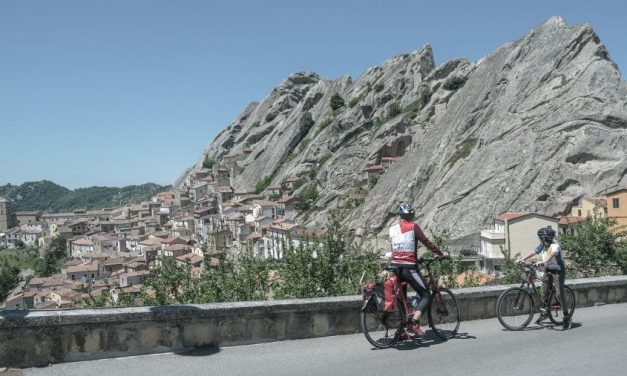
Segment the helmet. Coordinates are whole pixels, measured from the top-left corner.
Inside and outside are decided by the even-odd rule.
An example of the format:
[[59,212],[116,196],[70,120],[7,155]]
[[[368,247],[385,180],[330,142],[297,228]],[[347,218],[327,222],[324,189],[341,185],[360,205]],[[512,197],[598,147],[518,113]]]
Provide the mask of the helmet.
[[398,209],[397,210],[396,214],[401,216],[402,217],[407,217],[412,216],[415,214],[415,210],[412,204],[408,202],[401,202]]
[[550,227],[542,227],[544,228],[540,228],[537,232],[538,237],[542,240],[551,242],[555,236],[555,231]]

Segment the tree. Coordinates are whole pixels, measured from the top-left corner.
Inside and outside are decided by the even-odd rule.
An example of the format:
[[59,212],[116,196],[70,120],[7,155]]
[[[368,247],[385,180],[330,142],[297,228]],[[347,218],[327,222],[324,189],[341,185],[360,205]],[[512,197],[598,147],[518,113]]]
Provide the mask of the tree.
[[46,277],[60,273],[63,263],[67,257],[67,243],[65,239],[61,237],[57,237],[52,239],[50,246],[45,252],[43,260],[36,272],[39,276]]
[[562,247],[567,253],[576,271],[580,274],[592,276],[603,274],[609,274],[624,273],[627,268],[625,253],[625,244],[619,239],[624,239],[627,235],[624,227],[618,226],[615,219],[604,217],[596,209],[591,217],[587,217],[584,221],[574,224],[571,233],[561,235],[559,240]]
[[213,158],[209,158],[209,156],[205,156],[205,158],[203,162],[203,168],[211,169],[214,165],[216,162]]
[[333,111],[335,111],[344,106],[346,104],[345,103],[344,99],[337,93],[333,95],[330,100],[330,106]]
[[[435,277],[440,278],[445,286],[451,288],[460,287],[457,281],[458,276],[474,269],[471,265],[467,266],[462,262],[462,255],[452,256],[448,259],[432,264],[432,271]],[[450,240],[450,234],[446,229],[441,232],[436,234],[432,234],[434,243],[444,252],[449,252]],[[477,278],[469,278],[464,280],[464,287],[473,287],[479,285]]]
[[0,301],[4,301],[4,300],[18,283],[20,270],[15,266],[10,265],[6,260],[0,258]]
[[281,279],[274,290],[277,297],[282,298],[301,298],[348,295],[358,293],[361,283],[366,280],[375,280],[379,271],[378,256],[377,252],[368,252],[361,254],[347,245],[348,241],[346,234],[338,223],[331,223],[329,230],[322,241],[316,241],[312,240],[306,244],[301,243],[298,247],[294,247],[289,244],[285,245],[284,259],[279,268]]

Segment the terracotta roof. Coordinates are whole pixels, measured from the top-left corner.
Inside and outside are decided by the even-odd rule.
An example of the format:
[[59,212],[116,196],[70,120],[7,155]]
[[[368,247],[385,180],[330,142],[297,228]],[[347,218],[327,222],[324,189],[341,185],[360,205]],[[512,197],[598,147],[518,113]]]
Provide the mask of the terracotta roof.
[[372,172],[376,172],[381,171],[383,170],[383,166],[379,164],[380,165],[367,165],[363,170],[363,171]]
[[583,198],[586,200],[592,203],[597,206],[603,207],[607,207],[607,198],[602,196],[597,196],[599,197],[589,197]]
[[66,274],[72,273],[89,272],[97,272],[99,268],[97,264],[80,264],[82,265],[69,266],[66,271]]
[[181,261],[185,262],[183,261],[189,260],[192,264],[203,261],[203,257],[197,254],[192,253],[188,253],[181,256],[176,257],[177,260]]
[[276,205],[276,203],[271,201],[263,200],[254,200],[253,203],[253,205],[258,205],[262,207],[275,207]]
[[510,220],[531,214],[532,213],[526,212],[506,212],[508,213],[503,213],[496,217],[497,220],[501,221]]
[[190,246],[186,244],[173,244],[166,248],[165,251],[172,251],[185,250],[190,248]]
[[91,246],[95,245],[94,244],[91,240],[82,238],[84,239],[80,239],[72,241],[71,244],[82,245]]
[[564,218],[560,218],[559,223],[562,224],[568,224],[577,223],[583,221],[587,218],[583,217],[562,217]]

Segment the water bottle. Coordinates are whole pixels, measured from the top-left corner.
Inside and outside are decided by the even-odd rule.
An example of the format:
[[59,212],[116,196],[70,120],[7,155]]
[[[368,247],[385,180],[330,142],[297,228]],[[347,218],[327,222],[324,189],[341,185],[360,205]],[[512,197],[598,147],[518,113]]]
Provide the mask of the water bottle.
[[414,296],[410,298],[410,304],[413,308],[417,308],[420,300],[422,298],[418,295],[414,295]]

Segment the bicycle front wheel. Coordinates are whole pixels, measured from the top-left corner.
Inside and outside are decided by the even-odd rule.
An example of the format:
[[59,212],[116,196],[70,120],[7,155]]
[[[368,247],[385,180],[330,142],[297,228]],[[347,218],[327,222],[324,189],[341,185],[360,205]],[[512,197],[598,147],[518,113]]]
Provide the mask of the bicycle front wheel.
[[[553,291],[549,298],[549,318],[551,322],[555,325],[563,325],[563,310],[561,302],[559,301],[557,292]],[[576,305],[575,296],[573,291],[569,286],[564,286],[564,298],[566,302],[567,310],[568,314],[572,317]]]
[[460,313],[457,301],[453,293],[449,289],[441,288],[439,292],[433,294],[428,314],[429,324],[435,335],[444,340],[447,340],[453,337],[457,334],[460,324]]
[[527,326],[531,322],[534,313],[532,299],[526,290],[517,287],[513,287],[503,292],[499,297],[497,301],[497,317],[499,321],[506,329],[513,330],[520,330]]
[[368,301],[361,310],[360,316],[361,328],[366,338],[374,347],[382,349],[391,347],[399,340],[401,333],[398,324],[398,320],[395,316],[401,312],[382,312],[377,309],[375,300],[373,295]]

